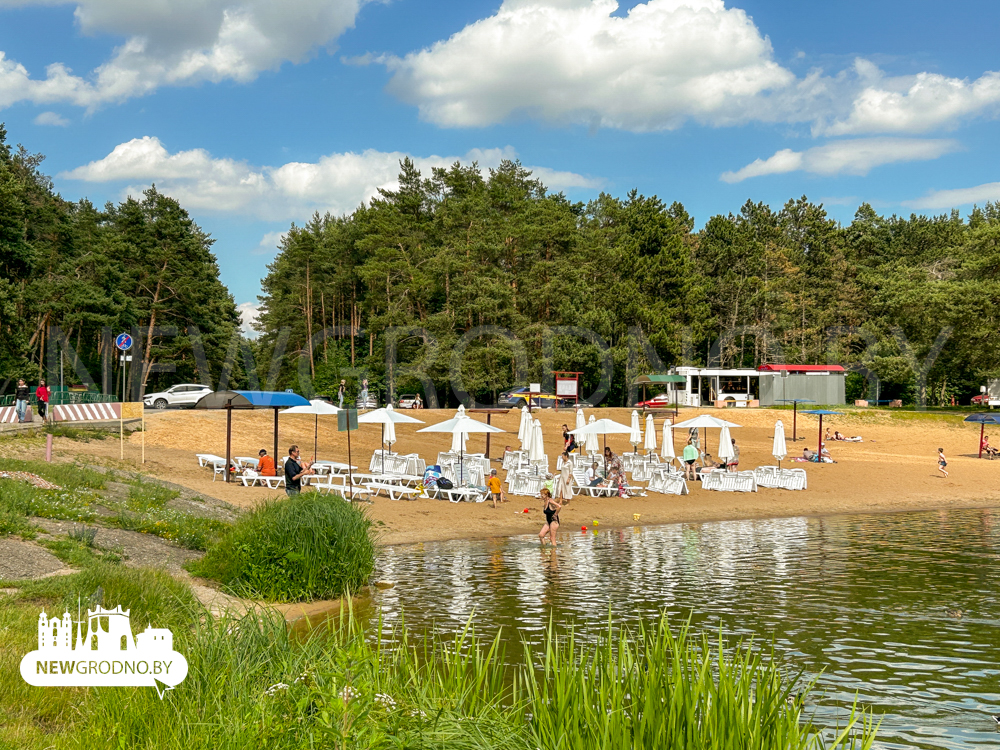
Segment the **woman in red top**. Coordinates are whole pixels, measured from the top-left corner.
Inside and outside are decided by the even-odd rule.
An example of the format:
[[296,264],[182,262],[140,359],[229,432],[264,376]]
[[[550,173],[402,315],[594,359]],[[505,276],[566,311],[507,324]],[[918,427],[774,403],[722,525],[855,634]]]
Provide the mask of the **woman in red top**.
[[42,418],[44,422],[47,417],[47,412],[50,393],[46,385],[44,380],[40,380],[35,392],[38,413]]

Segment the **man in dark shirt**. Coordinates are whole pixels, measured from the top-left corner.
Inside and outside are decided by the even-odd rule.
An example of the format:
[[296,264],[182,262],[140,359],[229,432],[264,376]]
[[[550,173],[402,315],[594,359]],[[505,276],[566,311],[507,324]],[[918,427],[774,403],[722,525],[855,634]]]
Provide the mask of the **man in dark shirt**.
[[15,396],[17,417],[19,422],[23,423],[25,420],[29,396],[29,389],[24,380],[20,379],[17,384]]
[[301,479],[303,476],[316,474],[308,462],[300,462],[300,452],[297,445],[294,445],[289,448],[289,457],[286,461],[284,466],[285,478],[285,491],[287,496],[291,497],[299,494],[301,490]]

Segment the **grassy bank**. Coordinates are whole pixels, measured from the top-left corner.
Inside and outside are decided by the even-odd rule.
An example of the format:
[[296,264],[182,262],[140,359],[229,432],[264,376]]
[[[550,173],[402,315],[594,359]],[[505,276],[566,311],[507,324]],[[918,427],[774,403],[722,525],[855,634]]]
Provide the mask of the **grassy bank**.
[[374,568],[377,547],[371,522],[364,511],[334,495],[322,496],[314,491],[291,498],[268,501],[242,516],[209,550],[205,557],[188,566],[195,575],[216,580],[242,595],[273,601],[301,601],[336,598],[358,590],[368,582]]
[[[100,565],[81,575],[22,587],[16,600],[0,608],[0,626],[7,636],[0,646],[0,747],[65,750],[110,746],[121,749],[214,750],[329,748],[549,749],[610,750],[614,748],[744,748],[748,750],[871,747],[873,736],[871,725],[847,719],[841,737],[823,740],[803,714],[809,695],[793,697],[796,686],[770,659],[741,646],[723,649],[670,628],[665,618],[636,633],[604,633],[595,643],[550,634],[546,648],[508,659],[499,640],[484,643],[470,633],[413,641],[401,632],[380,639],[347,613],[336,627],[298,639],[272,611],[257,612],[240,619],[212,619],[199,610],[182,587],[161,575]],[[39,608],[87,602],[100,586],[106,607],[118,604],[133,610],[133,621],[171,627],[191,667],[187,679],[161,701],[153,689],[44,689],[27,687],[16,674],[19,657],[33,647]]]

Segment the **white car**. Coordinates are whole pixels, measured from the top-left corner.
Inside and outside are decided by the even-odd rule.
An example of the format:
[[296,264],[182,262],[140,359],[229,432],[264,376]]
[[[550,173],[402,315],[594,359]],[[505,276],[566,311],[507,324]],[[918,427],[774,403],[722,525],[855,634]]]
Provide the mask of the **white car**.
[[198,384],[180,384],[158,393],[146,394],[143,398],[144,404],[148,407],[163,409],[169,406],[180,406],[191,407],[204,396],[214,390],[210,387]]

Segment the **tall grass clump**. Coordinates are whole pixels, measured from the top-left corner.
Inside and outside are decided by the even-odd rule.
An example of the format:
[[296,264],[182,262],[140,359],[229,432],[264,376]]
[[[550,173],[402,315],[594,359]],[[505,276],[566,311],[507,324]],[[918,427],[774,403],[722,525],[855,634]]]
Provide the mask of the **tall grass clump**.
[[610,624],[594,644],[578,640],[573,633],[559,639],[550,626],[543,653],[537,654],[525,647],[525,665],[540,661],[538,669],[526,668],[521,672],[524,697],[531,713],[531,726],[537,747],[570,750],[607,750],[626,748],[649,750],[818,750],[825,748],[868,750],[874,742],[875,731],[869,716],[851,712],[837,732],[824,736],[803,714],[803,704],[811,684],[796,695],[796,681],[787,679],[772,655],[766,656],[742,643],[727,650],[720,639],[714,645],[707,637],[693,638],[685,627],[674,634],[664,614],[654,625],[639,624],[637,631],[622,628],[615,634]]
[[357,591],[366,583],[373,572],[377,545],[371,521],[363,511],[339,497],[310,492],[287,499],[268,501],[242,517],[212,545],[201,560],[188,564],[194,574],[219,581],[242,594],[271,601],[303,601],[332,598]]

